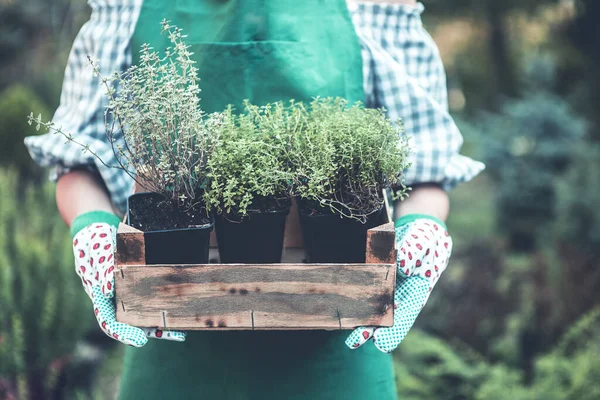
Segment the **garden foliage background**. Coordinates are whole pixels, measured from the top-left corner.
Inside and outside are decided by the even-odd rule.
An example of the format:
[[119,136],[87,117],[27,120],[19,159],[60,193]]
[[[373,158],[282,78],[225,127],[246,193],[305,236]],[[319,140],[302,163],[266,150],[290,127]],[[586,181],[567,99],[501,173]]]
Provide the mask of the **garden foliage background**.
[[[400,399],[569,399],[600,399],[600,268],[600,23],[600,3],[596,0],[426,0],[425,24],[438,44],[447,69],[451,109],[465,136],[464,152],[487,163],[485,174],[451,193],[453,212],[448,225],[455,239],[455,252],[450,266],[412,332],[395,353]],[[30,110],[49,118],[57,106],[65,63],[71,42],[90,13],[84,0],[0,0],[0,399],[112,399],[117,386],[123,348],[105,337],[96,326],[89,304],[73,270],[68,233],[57,215],[52,184],[47,183],[46,173],[32,164],[22,143],[23,137],[37,133],[25,122]]]

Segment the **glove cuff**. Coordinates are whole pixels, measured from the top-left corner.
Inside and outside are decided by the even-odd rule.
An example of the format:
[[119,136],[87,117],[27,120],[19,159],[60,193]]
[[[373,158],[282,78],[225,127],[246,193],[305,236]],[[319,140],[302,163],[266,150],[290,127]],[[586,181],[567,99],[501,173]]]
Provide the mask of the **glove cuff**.
[[446,224],[442,220],[437,218],[430,215],[422,214],[409,214],[403,216],[396,220],[394,224],[395,228],[397,228],[408,223],[413,222],[418,219],[427,219],[435,222],[442,226],[446,231],[447,229]]
[[71,225],[70,230],[71,236],[73,237],[83,229],[91,224],[96,223],[106,223],[112,226],[116,229],[121,221],[119,217],[112,213],[104,211],[92,211],[81,214],[74,219]]

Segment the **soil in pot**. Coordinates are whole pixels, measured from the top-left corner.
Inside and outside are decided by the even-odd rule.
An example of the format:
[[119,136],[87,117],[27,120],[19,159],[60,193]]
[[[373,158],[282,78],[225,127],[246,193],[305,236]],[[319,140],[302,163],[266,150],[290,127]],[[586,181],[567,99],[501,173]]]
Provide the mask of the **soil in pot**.
[[291,204],[289,199],[281,200],[258,198],[248,210],[248,215],[242,218],[238,215],[216,215],[215,220],[216,233],[221,263],[238,263],[257,264],[280,263],[281,261],[286,220]]
[[307,261],[309,263],[364,263],[366,258],[366,242],[368,230],[388,222],[384,206],[368,216],[365,224],[357,220],[343,217],[328,210],[305,201],[299,200],[299,213]]
[[146,257],[146,264],[207,264],[208,260],[210,236],[213,226],[213,219],[207,216],[205,207],[201,206],[187,211],[176,208],[161,195],[154,193],[136,193],[129,197],[127,220],[129,225],[144,232]]

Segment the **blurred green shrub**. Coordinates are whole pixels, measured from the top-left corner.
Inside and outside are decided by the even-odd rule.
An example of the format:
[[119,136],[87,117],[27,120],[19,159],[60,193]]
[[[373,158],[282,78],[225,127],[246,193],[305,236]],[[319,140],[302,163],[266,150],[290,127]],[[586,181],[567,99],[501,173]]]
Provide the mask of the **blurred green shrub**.
[[0,398],[33,399],[46,399],[55,398],[50,394],[56,390],[61,373],[69,362],[78,342],[93,324],[88,300],[73,269],[73,255],[68,233],[55,208],[53,185],[49,184],[42,187],[28,185],[23,199],[18,201],[15,195],[18,184],[17,174],[0,168]]
[[600,144],[586,140],[577,145],[574,152],[576,161],[564,176],[557,181],[557,217],[553,225],[553,249],[560,263],[554,263],[556,293],[560,295],[560,304],[564,323],[569,323],[600,303],[599,287],[600,283],[600,228],[600,187]]
[[485,369],[485,363],[471,351],[465,351],[461,353],[442,340],[434,337],[420,330],[415,329],[410,332],[394,354],[397,384],[399,397],[404,400],[417,400],[426,399],[447,400],[472,399],[480,382],[484,379]]
[[453,346],[420,330],[413,330],[394,354],[399,398],[411,400],[449,399],[500,400],[595,400],[600,398],[600,382],[597,378],[600,374],[600,308],[596,308],[580,319],[570,328],[559,343],[553,350],[537,359],[534,374],[530,384],[524,383],[524,377],[521,371],[503,364],[492,365],[469,349],[459,346]]
[[23,85],[16,84],[0,92],[0,166],[16,168],[22,178],[28,178],[41,177],[42,169],[37,167],[29,155],[23,142],[24,137],[39,134],[36,130],[34,126],[30,126],[27,121],[27,117],[33,110],[35,114],[41,113],[43,118],[50,118],[50,113],[47,107],[39,97],[32,91]]
[[600,144],[582,141],[574,147],[573,158],[577,161],[558,182],[558,215],[556,232],[562,241],[575,245],[580,249],[584,249],[589,252],[600,253],[600,210],[598,206],[600,202]]
[[536,374],[533,384],[534,390],[539,399],[556,400],[595,400],[600,398],[600,383],[598,379],[600,372],[600,308],[596,308],[583,317],[569,329],[554,351],[540,358],[536,363]]
[[478,120],[477,126],[484,138],[482,142],[485,161],[490,175],[494,181],[496,190],[497,220],[498,228],[506,234],[513,249],[519,251],[531,251],[539,241],[548,238],[544,235],[556,214],[556,186],[557,178],[566,171],[575,158],[574,146],[583,139],[586,129],[585,121],[572,111],[568,103],[564,100],[547,92],[533,92],[518,100],[514,100],[506,103],[499,114],[488,114]]
[[517,370],[512,369],[502,364],[492,366],[488,366],[486,370],[485,378],[479,386],[473,399],[478,400],[531,400],[535,399],[532,389],[527,387],[522,384],[522,374]]
[[454,251],[452,264],[445,273],[444,278],[436,287],[418,322],[420,327],[430,332],[435,332],[444,338],[456,338],[465,343],[482,355],[515,366],[519,364],[520,352],[519,338],[531,315],[530,311],[523,306],[529,300],[526,289],[531,283],[529,265],[526,261],[507,258],[501,245],[489,239],[479,239]]
[[394,355],[396,362],[396,374],[399,399],[408,400],[512,400],[530,399],[531,388],[522,385],[522,376],[520,372],[505,365],[492,365],[464,345],[453,345],[418,330],[413,330],[399,347]]

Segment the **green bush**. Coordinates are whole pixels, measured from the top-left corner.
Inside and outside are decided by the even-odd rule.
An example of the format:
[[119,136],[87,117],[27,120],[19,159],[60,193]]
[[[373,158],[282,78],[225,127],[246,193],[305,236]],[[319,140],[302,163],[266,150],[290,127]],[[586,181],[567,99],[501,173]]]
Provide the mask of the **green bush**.
[[423,400],[427,399],[446,400],[472,399],[478,386],[485,376],[485,363],[474,353],[468,350],[457,350],[441,339],[432,336],[420,330],[415,329],[410,332],[394,354],[399,398],[405,400]]
[[29,155],[22,140],[27,136],[38,134],[34,126],[30,126],[27,121],[27,117],[33,109],[42,114],[42,118],[47,119],[50,115],[49,110],[40,98],[34,92],[22,85],[16,84],[0,92],[0,166],[16,168],[23,177],[39,176],[42,172],[34,163]]
[[447,342],[429,335],[419,330],[412,330],[395,353],[397,382],[399,399],[410,400],[450,399],[455,400],[594,400],[600,398],[600,383],[597,378],[600,374],[600,308],[596,308],[580,319],[570,328],[553,350],[537,359],[530,384],[525,382],[524,372],[501,363],[491,364],[472,351],[462,346],[452,346]]
[[529,251],[536,247],[538,242],[548,238],[544,235],[556,213],[557,204],[556,195],[556,179],[563,174],[574,160],[574,146],[583,139],[586,129],[586,125],[583,119],[572,111],[568,103],[564,100],[546,92],[527,94],[523,99],[507,102],[499,114],[489,114],[478,120],[478,128],[485,140],[482,140],[488,172],[495,182],[496,186],[497,226],[500,230],[507,234],[513,249]]
[[584,248],[588,252],[600,253],[598,249],[600,245],[600,210],[598,206],[600,202],[600,145],[583,141],[575,145],[574,157],[577,161],[562,178],[558,180],[558,217],[555,231],[562,241],[576,245],[579,249]]
[[534,399],[532,388],[524,386],[522,372],[502,364],[492,365],[478,354],[464,345],[453,345],[441,339],[432,336],[420,330],[413,330],[395,352],[398,398],[404,400],[523,400]]
[[0,170],[0,399],[12,396],[19,399],[46,399],[57,386],[59,377],[79,341],[94,323],[89,302],[74,271],[72,248],[67,230],[56,211],[52,185],[48,184],[41,188],[29,184],[22,201],[17,201],[15,194],[18,184],[17,173]]
[[486,370],[485,378],[477,390],[473,398],[475,400],[525,400],[534,399],[532,391],[522,383],[523,379],[522,374],[518,371],[501,364],[500,365],[488,366]]
[[600,398],[600,383],[597,378],[600,374],[600,329],[600,306],[582,317],[566,332],[562,339],[553,351],[537,360],[535,378],[533,384],[533,389],[539,399],[560,400],[594,400]]
[[552,400],[596,400],[600,398],[600,385],[598,378],[600,371],[600,343],[590,343],[583,352],[579,352],[569,357],[564,357],[553,353],[540,358],[537,362],[536,378],[533,389],[537,399]]

